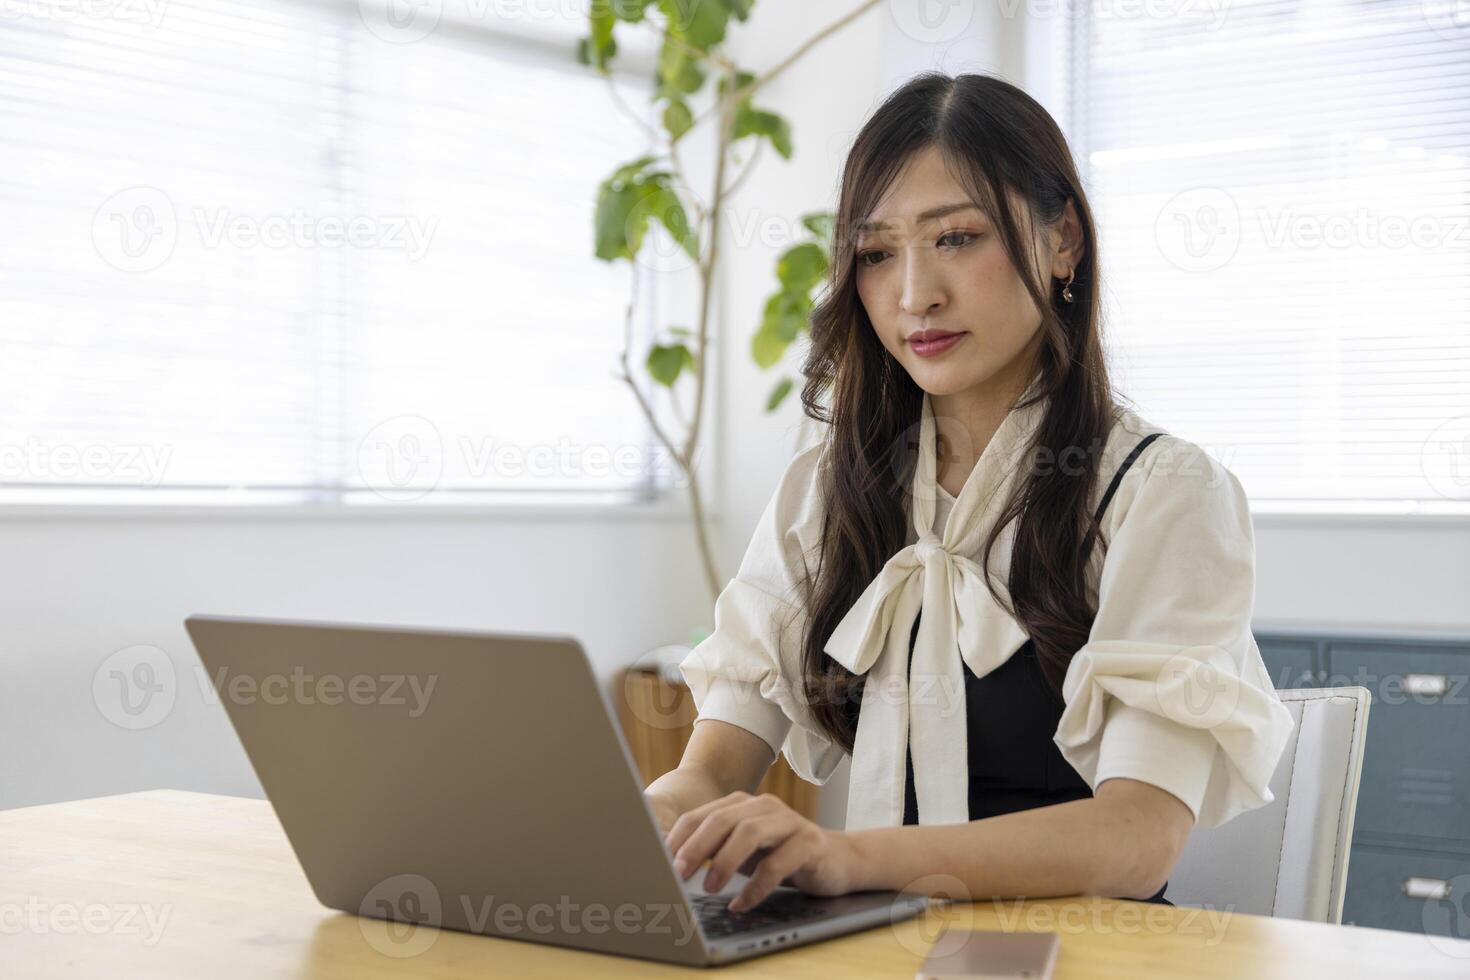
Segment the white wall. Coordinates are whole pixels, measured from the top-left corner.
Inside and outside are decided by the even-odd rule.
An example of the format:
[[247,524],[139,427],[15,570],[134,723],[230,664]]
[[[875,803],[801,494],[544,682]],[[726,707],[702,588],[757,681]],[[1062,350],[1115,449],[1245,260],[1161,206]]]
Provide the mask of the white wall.
[[1470,521],[1422,518],[1294,518],[1272,515],[1255,516],[1257,555],[1256,622],[1261,627],[1298,625],[1317,628],[1400,631],[1449,631],[1470,634]]
[[[681,519],[669,516],[465,517],[321,518],[253,515],[239,517],[0,520],[0,584],[5,620],[0,649],[0,808],[162,787],[259,796],[259,787],[221,709],[199,690],[195,655],[181,622],[195,612],[566,633],[579,637],[603,679],[654,645],[684,639],[704,618],[706,595],[694,568],[688,529]],[[109,654],[138,643],[160,647],[176,672],[178,696],[170,713],[151,727],[133,731],[116,726],[93,697],[93,676]]]

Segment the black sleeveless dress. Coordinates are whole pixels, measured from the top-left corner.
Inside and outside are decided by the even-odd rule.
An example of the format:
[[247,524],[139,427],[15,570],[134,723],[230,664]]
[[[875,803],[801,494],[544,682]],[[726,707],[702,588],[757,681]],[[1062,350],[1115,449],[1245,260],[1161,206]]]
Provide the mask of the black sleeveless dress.
[[[1029,639],[1003,664],[980,679],[967,665],[964,669],[968,734],[969,817],[972,821],[1002,814],[1092,797],[1092,789],[1066,760],[1052,740],[1066,702],[1048,685],[1037,658],[1034,643]],[[1099,521],[1127,469],[1147,445],[1162,433],[1152,433],[1137,444],[1116,472],[1096,512]],[[906,760],[905,826],[919,823],[912,760]],[[844,706],[854,727],[861,710],[861,698],[850,698]],[[1173,906],[1164,896],[1167,883],[1154,895],[1142,901]],[[920,626],[917,617],[910,638],[910,651]]]

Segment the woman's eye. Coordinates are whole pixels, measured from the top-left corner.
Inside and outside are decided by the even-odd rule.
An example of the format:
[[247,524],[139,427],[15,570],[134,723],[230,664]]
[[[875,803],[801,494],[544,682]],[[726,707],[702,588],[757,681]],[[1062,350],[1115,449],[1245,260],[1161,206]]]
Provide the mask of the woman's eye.
[[[952,247],[962,247],[982,236],[978,234],[959,230],[954,230],[941,235],[937,240],[941,245],[949,241]],[[887,253],[880,250],[870,250],[858,254],[857,261],[862,265],[870,268],[880,264]]]

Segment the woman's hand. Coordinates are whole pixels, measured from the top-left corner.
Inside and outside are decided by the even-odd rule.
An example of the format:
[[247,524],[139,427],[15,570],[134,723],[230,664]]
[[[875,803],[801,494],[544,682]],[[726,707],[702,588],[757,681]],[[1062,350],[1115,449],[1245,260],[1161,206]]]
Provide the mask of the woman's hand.
[[703,885],[708,892],[719,891],[737,871],[751,879],[729,905],[731,911],[744,911],[761,901],[780,884],[789,884],[813,895],[841,895],[850,890],[854,858],[847,834],[829,830],[796,813],[783,801],[771,794],[755,796],[745,792],[736,792],[684,813],[673,824],[666,839],[681,880],[686,880],[708,859],[711,867]]

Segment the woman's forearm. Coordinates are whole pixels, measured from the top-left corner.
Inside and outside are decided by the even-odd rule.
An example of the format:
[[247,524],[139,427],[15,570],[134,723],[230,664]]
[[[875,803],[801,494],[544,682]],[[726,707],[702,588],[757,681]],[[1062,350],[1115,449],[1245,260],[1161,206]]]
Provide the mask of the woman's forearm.
[[697,721],[678,767],[652,781],[644,790],[646,796],[671,810],[675,816],[740,790],[754,793],[774,759],[774,753],[762,738],[739,726],[715,719]]
[[676,814],[680,814],[725,795],[728,791],[722,787],[711,771],[699,764],[686,762],[652,781],[644,790],[646,796],[662,798],[672,807]]
[[1157,835],[1144,811],[1095,797],[1000,815],[964,824],[878,828],[846,832],[856,879],[853,889],[908,889],[921,879],[942,882],[948,876],[959,880],[971,900],[1087,894],[1141,899],[1156,893],[1167,873],[1164,849],[1149,838]]

